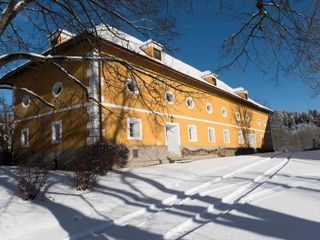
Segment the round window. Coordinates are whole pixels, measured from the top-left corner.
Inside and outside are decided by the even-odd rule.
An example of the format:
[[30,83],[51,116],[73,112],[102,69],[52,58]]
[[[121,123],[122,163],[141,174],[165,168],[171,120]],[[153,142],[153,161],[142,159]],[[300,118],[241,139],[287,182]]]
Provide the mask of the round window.
[[258,126],[261,126],[261,120],[259,119],[257,119],[257,122]]
[[186,104],[188,108],[192,109],[194,106],[194,102],[192,98],[190,97],[189,96],[186,100]]
[[137,84],[134,80],[130,79],[129,78],[126,82],[126,86],[128,91],[133,94],[137,94],[139,93],[139,89]]
[[25,109],[26,108],[29,106],[30,102],[30,96],[29,95],[25,95],[22,100],[22,105]]
[[221,111],[221,113],[223,117],[227,117],[227,112],[226,108],[222,108]]
[[209,103],[206,104],[206,109],[209,114],[211,114],[213,112],[213,108],[211,104]]
[[238,111],[237,113],[236,111],[235,116],[236,121],[240,121],[241,119],[240,113]]
[[52,89],[52,93],[54,97],[58,97],[61,93],[63,90],[63,84],[60,82],[56,82],[58,83],[55,83]]
[[248,124],[250,122],[250,118],[247,114],[245,117],[245,120]]
[[166,92],[165,96],[166,100],[169,104],[173,104],[175,100],[174,95],[169,91],[167,92]]

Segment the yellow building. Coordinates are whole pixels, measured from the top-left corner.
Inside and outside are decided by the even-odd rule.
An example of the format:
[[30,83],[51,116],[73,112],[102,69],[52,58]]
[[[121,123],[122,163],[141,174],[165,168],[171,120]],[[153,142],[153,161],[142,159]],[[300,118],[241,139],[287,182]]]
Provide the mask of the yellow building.
[[201,71],[171,56],[164,51],[162,45],[153,40],[142,41],[115,29],[111,32],[103,26],[98,26],[98,35],[82,34],[75,36],[65,31],[57,31],[51,36],[52,48],[43,54],[55,56],[79,56],[68,60],[63,57],[55,61],[43,62],[31,61],[10,72],[3,78],[2,82],[12,84],[17,88],[27,88],[55,106],[54,110],[32,94],[17,90],[13,93],[13,101],[16,118],[15,130],[14,153],[17,159],[24,161],[30,158],[39,160],[56,161],[63,168],[78,149],[94,143],[102,139],[127,146],[129,150],[128,166],[147,165],[163,162],[171,158],[216,154],[220,152],[235,152],[238,148],[249,147],[256,148],[271,147],[269,133],[267,129],[268,115],[271,110],[257,103],[248,97],[248,92],[242,88],[233,88],[218,79],[217,75],[209,71]]

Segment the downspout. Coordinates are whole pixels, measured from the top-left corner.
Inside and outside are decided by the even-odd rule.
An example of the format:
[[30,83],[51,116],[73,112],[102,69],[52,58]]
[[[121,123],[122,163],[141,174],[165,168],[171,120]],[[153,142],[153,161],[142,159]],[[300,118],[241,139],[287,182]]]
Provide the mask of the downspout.
[[98,70],[98,75],[99,81],[98,79],[99,85],[99,104],[100,102],[99,107],[99,140],[102,141],[103,139],[102,116],[102,93],[101,76],[101,72],[103,68],[102,69],[102,64],[101,60],[99,60],[98,65],[99,65]]

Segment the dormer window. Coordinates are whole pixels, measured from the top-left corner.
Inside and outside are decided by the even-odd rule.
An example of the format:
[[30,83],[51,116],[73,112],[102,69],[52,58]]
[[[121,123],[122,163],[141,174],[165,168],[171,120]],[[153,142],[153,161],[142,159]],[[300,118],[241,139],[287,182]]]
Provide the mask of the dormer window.
[[242,98],[246,99],[247,101],[248,97],[248,91],[241,87],[234,89],[234,93],[235,93]]
[[204,71],[206,72],[203,72],[202,78],[209,83],[215,86],[217,85],[217,77],[219,76],[209,71]]
[[149,40],[143,43],[140,47],[141,50],[145,52],[144,53],[148,55],[148,56],[161,61],[162,59],[162,53],[163,45],[151,39],[149,39]]
[[161,62],[161,51],[155,48],[154,47],[153,52],[154,58],[160,60]]

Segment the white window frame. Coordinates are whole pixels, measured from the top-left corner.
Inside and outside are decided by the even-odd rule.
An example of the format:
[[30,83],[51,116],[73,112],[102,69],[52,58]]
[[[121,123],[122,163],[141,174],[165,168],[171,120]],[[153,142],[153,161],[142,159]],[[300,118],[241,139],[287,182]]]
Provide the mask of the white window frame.
[[[250,147],[256,148],[257,143],[256,140],[256,135],[254,134],[247,134],[247,138],[248,144]],[[251,138],[254,137],[254,139]],[[251,141],[254,140],[254,142]]]
[[[30,104],[31,100],[31,99],[30,95],[24,95],[22,99],[22,100],[21,104],[23,108],[28,108]],[[26,104],[24,103],[24,99],[27,98],[28,98],[28,103]]]
[[[165,122],[164,127],[165,140],[165,144],[166,146],[168,145],[167,138],[166,126],[168,125],[172,125],[177,126],[178,135],[179,137],[178,141],[178,145],[181,145],[181,141],[180,138],[181,140],[180,129],[180,125],[179,123],[171,122]],[[159,145],[159,143],[156,144]]]
[[[138,118],[127,118],[127,139],[130,140],[142,140],[142,120]],[[139,123],[139,136],[135,137],[131,137],[130,134],[130,123],[133,123],[131,122],[138,123]]]
[[[193,101],[192,97],[187,97],[186,100],[186,105],[189,109],[193,109],[194,107],[194,99]],[[188,100],[191,100],[192,104],[190,107],[188,104]]]
[[[165,99],[167,103],[171,105],[175,103],[175,98],[174,94],[170,91],[166,91],[165,94]],[[173,98],[173,102],[172,100],[171,102],[167,100],[167,93],[168,93],[172,94]]]
[[[58,120],[51,123],[51,143],[53,144],[57,144],[62,142],[62,135],[63,131],[62,130],[62,120]],[[60,139],[54,139],[55,137],[54,132],[55,134],[55,130],[54,126],[56,125],[59,125],[59,133]]]
[[[237,136],[238,140],[238,144],[242,145],[243,143],[244,145],[244,137],[242,131],[238,131]],[[239,137],[239,133],[241,137],[240,139]]]
[[[216,139],[215,128],[211,127],[208,127],[208,139],[209,143],[215,143],[216,141]],[[210,140],[210,130],[214,131],[213,132],[213,140]]]
[[[188,125],[188,129],[187,127],[188,131],[188,136],[189,142],[197,142],[198,141],[197,134],[197,126],[195,125]],[[190,130],[192,128],[194,128],[195,138],[196,139],[191,139]]]
[[[52,89],[52,93],[53,97],[58,97],[63,92],[64,88],[64,87],[62,82],[57,82],[53,85]],[[58,94],[54,91],[57,86],[61,85],[59,86],[61,86],[61,90]]]
[[[230,134],[229,129],[223,129],[223,139],[225,144],[230,144]],[[225,133],[229,134],[228,135],[228,138],[226,142]]]
[[[29,147],[29,128],[23,128],[25,129],[21,129],[21,147],[25,148],[28,147]],[[28,142],[24,143],[25,138],[24,140],[24,134],[22,133],[26,132],[27,134],[27,141]]]
[[258,117],[257,122],[257,123],[260,128],[261,124],[261,121]]
[[[129,93],[134,95],[138,95],[140,92],[140,90],[136,81],[130,78],[128,78],[125,83],[126,87],[126,91]],[[135,84],[136,88],[137,88],[136,91],[131,91],[128,86],[129,83],[131,83]]]
[[[206,106],[206,111],[210,114],[214,113],[213,112],[213,107],[211,103],[207,103]],[[211,110],[208,110],[208,106],[210,106]]]
[[[225,119],[227,117],[228,113],[226,108],[224,107],[222,107],[221,110],[221,114]],[[225,109],[225,113],[223,113],[224,111]]]
[[235,116],[236,121],[240,121],[241,120],[241,116],[239,112],[237,112],[236,111]]

